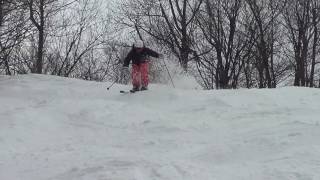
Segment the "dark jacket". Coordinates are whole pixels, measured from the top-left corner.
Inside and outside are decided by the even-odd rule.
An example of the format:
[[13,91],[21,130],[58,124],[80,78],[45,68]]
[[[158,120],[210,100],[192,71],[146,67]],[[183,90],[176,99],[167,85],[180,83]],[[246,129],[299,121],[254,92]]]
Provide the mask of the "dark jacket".
[[124,61],[123,67],[128,67],[131,60],[132,60],[132,64],[136,64],[138,65],[147,61],[148,60],[148,56],[156,57],[157,58],[159,57],[159,53],[156,52],[150,49],[145,47],[141,48],[139,48],[133,47],[129,53],[128,54]]

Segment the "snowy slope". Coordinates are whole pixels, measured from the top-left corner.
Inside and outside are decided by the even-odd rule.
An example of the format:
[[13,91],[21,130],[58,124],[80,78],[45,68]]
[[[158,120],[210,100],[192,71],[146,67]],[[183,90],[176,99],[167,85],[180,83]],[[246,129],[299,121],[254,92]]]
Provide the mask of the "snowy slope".
[[120,94],[118,90],[131,88],[127,86],[116,86],[106,92],[107,83],[97,83],[51,76],[35,75],[25,75],[13,77],[0,76],[0,180],[320,180],[320,89],[315,89],[290,87],[270,90],[235,90],[207,91],[174,89],[165,86],[151,85],[149,91],[132,94]]

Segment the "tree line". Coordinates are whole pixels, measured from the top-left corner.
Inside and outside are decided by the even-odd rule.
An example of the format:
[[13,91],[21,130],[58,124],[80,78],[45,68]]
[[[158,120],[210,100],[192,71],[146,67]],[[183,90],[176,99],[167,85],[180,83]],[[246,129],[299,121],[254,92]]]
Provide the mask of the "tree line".
[[[134,39],[141,39],[148,45],[164,53],[169,60],[178,63],[185,73],[192,74],[205,89],[248,88],[275,88],[280,85],[290,85],[310,87],[320,87],[320,44],[319,40],[320,0],[146,0],[129,0],[109,6],[108,10],[100,7],[109,5],[97,0],[0,0],[0,73],[9,75],[16,74],[31,73],[48,74],[92,80],[102,81],[106,80],[119,81],[120,68],[124,57]],[[153,68],[152,73],[156,75],[158,70]]]
[[286,83],[290,85],[314,87],[319,85],[319,35],[319,0],[189,0],[132,0],[124,5],[122,9],[124,17],[121,22],[134,29],[140,34],[146,35],[169,50],[175,57],[185,71],[192,71],[206,89],[234,88],[245,87],[274,88],[281,84]]
[[0,0],[0,73],[9,75],[31,73],[46,74],[100,81],[113,77],[112,73],[117,65],[116,60],[120,58],[117,52],[114,52],[115,43],[112,36],[114,29],[109,25],[111,21],[111,17],[106,14],[101,7],[103,1],[95,0]]

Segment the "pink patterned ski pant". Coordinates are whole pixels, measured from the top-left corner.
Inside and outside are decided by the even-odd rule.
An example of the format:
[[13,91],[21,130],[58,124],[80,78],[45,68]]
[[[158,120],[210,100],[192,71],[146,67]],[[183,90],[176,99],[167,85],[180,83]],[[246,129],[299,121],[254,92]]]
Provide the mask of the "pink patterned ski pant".
[[143,87],[147,87],[149,83],[148,73],[149,69],[148,71],[149,66],[148,62],[143,62],[145,63],[137,64],[133,64],[132,67],[132,81],[133,87],[138,87],[142,86]]

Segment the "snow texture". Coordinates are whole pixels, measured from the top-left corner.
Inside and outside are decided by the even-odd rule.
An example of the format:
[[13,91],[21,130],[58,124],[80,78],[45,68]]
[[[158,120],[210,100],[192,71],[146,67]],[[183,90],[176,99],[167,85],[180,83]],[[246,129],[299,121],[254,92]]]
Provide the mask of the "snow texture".
[[108,92],[106,88],[111,83],[100,83],[43,75],[25,75],[13,77],[0,76],[0,180],[320,180],[320,174],[320,97],[320,89],[287,87],[276,89],[227,90],[211,91],[174,89],[168,86],[158,85],[151,85],[150,90],[133,94],[120,94],[118,90],[128,90],[129,86],[114,85]]

